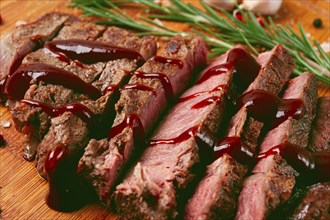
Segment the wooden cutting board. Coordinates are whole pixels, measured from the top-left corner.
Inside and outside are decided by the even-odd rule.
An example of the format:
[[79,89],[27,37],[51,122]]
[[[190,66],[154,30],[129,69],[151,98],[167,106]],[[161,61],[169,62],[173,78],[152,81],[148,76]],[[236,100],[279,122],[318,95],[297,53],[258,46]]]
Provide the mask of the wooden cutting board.
[[[8,110],[4,107],[0,105],[0,124],[4,122],[9,122],[11,127],[7,128],[0,125],[0,132],[4,137],[7,143],[5,147],[0,149],[0,219],[115,219],[116,215],[99,204],[91,204],[75,212],[69,213],[60,213],[49,209],[45,203],[45,198],[48,188],[46,181],[39,177],[34,168],[33,163],[26,162],[21,156],[22,144],[22,135],[18,133],[15,129]],[[300,22],[311,37],[316,39],[321,43],[327,42],[330,43],[329,23],[330,11],[330,5],[328,0],[285,0],[281,10],[275,18],[276,22],[293,25],[296,29],[296,23]],[[61,0],[46,1],[26,0],[0,0],[0,14],[3,21],[0,27],[0,39],[15,29],[15,24],[25,21],[32,21],[47,12],[56,11],[67,12],[77,15],[81,14],[79,10],[66,7],[69,1]],[[330,87],[318,82],[319,96],[330,95]],[[314,28],[312,23],[315,18],[321,18],[323,21],[323,28],[319,29]],[[187,25],[181,24],[176,24],[168,22],[167,24],[178,30],[187,29]],[[198,5],[197,0],[191,2]],[[127,11],[127,13],[132,13],[132,11]]]

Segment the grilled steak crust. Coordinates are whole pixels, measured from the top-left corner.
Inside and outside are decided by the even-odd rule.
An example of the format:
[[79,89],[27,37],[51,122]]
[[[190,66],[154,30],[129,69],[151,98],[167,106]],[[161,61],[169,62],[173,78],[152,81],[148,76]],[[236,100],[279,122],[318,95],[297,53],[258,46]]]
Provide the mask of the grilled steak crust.
[[[278,206],[286,201],[290,196],[295,183],[295,178],[296,172],[280,155],[272,155],[259,161],[252,172],[253,174],[245,180],[242,191],[240,193],[236,219],[263,219]],[[316,81],[314,75],[310,73],[303,73],[302,75],[291,80],[283,96],[284,99],[290,99],[297,98],[302,100],[305,108],[305,113],[300,119],[289,118],[277,127],[268,132],[261,144],[260,151],[265,152],[275,146],[287,142],[298,145],[302,147],[306,147],[308,143],[308,135],[311,124],[315,114],[317,96]]]
[[[46,175],[44,171],[44,162],[46,158],[48,150],[53,146],[60,143],[68,147],[69,152],[73,152],[81,153],[84,148],[92,137],[104,138],[106,135],[113,122],[114,116],[114,106],[117,98],[116,91],[108,91],[107,93],[95,101],[87,100],[80,102],[93,110],[96,118],[96,124],[90,131],[86,122],[82,121],[78,116],[68,113],[62,115],[51,120],[51,126],[49,131],[39,145],[38,150],[37,157],[35,161],[36,168],[41,176],[46,178]],[[114,27],[109,27],[104,34],[104,35],[97,40],[114,46],[132,49],[139,51],[143,51],[144,57],[153,56],[156,52],[156,42],[154,37],[145,37],[139,38],[125,30]],[[103,91],[108,85],[115,85],[119,88],[126,83],[130,75],[138,66],[137,61],[124,58],[106,62],[104,69],[101,74],[99,79],[92,83],[96,87]],[[80,126],[72,126],[73,122]]]
[[[50,125],[50,117],[39,108],[32,107],[18,101],[11,101],[9,106],[13,120],[17,129],[25,133],[25,148],[23,152],[23,157],[28,160],[33,160],[35,155],[38,144],[47,132]],[[42,63],[52,65],[66,70],[73,73],[78,76],[87,83],[92,83],[101,73],[104,67],[105,63],[99,63],[91,65],[78,64],[74,61],[69,63],[61,60],[51,55],[47,49],[43,48],[27,55],[22,62],[24,64]],[[32,84],[25,94],[24,98],[43,102],[52,106],[59,106],[73,102],[77,102],[90,99],[86,95],[78,94],[69,89],[59,85],[46,84],[42,82],[37,83],[32,81]],[[94,39],[104,32],[104,27],[90,23],[78,21],[64,23],[65,25],[59,32],[56,38],[59,39],[71,39],[72,35],[76,34],[76,40],[79,36],[81,40]],[[81,34],[79,29],[85,27],[86,27],[86,31]]]
[[[177,103],[163,120],[158,128],[152,138],[156,140],[176,138],[182,133],[192,128],[197,128],[199,132],[193,134],[185,140],[170,144],[157,144],[146,149],[138,163],[132,170],[125,179],[122,184],[118,185],[115,192],[115,199],[120,217],[124,219],[134,218],[145,219],[173,219],[177,214],[177,200],[179,191],[184,190],[195,177],[198,169],[192,169],[202,162],[199,156],[199,147],[195,139],[198,133],[203,133],[203,128],[215,135],[219,130],[227,102],[228,95],[232,89],[232,84],[234,67],[230,67],[225,73],[211,77],[206,82],[198,83],[186,91],[181,97],[182,98],[205,91],[207,91],[220,85],[225,85],[226,89],[205,94],[186,101]],[[219,97],[219,101],[195,110],[192,106],[211,96]],[[224,55],[209,66],[201,75],[202,76],[211,68],[226,62],[227,55]]]
[[23,58],[29,53],[37,48],[41,44],[53,38],[61,28],[66,21],[77,19],[72,16],[67,14],[57,13],[48,13],[43,16],[34,22],[25,25],[21,25],[17,27],[15,31],[7,36],[1,41],[0,46],[1,50],[0,65],[0,79],[2,79],[15,70],[20,64]]
[[316,114],[316,117],[314,121],[312,126],[312,130],[310,136],[310,140],[308,148],[311,151],[315,152],[325,150],[330,150],[330,118],[330,97],[320,97],[318,100],[318,110]]
[[330,182],[325,182],[316,184],[310,186],[306,194],[303,198],[301,202],[298,206],[294,211],[292,217],[291,215],[289,219],[299,220],[316,219],[322,220],[326,220],[330,218]]
[[[185,215],[186,219],[232,219],[237,207],[237,200],[242,184],[243,178],[248,171],[248,167],[239,163],[233,158],[227,154],[216,160],[207,167],[205,176],[197,186],[193,195],[188,202]],[[260,54],[257,61],[262,66],[258,75],[246,91],[247,92],[253,89],[259,89],[278,93],[282,87],[284,81],[286,81],[293,70],[294,64],[291,57],[289,57],[286,51],[280,44],[270,51]],[[230,122],[226,134],[227,137],[240,137],[242,142],[251,149],[252,152],[256,152],[258,137],[263,126],[262,122],[256,120],[248,115],[247,109],[243,106],[233,117]],[[277,75],[272,78],[268,74]]]
[[[79,163],[80,172],[95,188],[100,198],[106,205],[110,205],[112,192],[114,184],[122,170],[131,156],[136,147],[138,150],[140,146],[135,146],[133,129],[127,126],[122,132],[108,141],[104,140],[99,141],[91,140],[85,151],[85,152]],[[178,95],[186,87],[189,80],[191,78],[193,69],[206,62],[206,51],[204,43],[200,37],[187,37],[175,36],[167,45],[166,50],[160,55],[167,58],[180,59],[184,65],[181,69],[177,64],[164,63],[158,62],[152,59],[148,60],[138,71],[149,73],[161,73],[165,74],[171,83],[174,96]],[[116,116],[113,127],[121,123],[125,117],[133,113],[138,116],[144,128],[145,133],[148,133],[166,107],[166,91],[159,79],[144,79],[133,75],[128,84],[135,84],[144,85],[153,88],[156,93],[156,96],[147,91],[137,90],[122,90],[120,98],[116,106]]]

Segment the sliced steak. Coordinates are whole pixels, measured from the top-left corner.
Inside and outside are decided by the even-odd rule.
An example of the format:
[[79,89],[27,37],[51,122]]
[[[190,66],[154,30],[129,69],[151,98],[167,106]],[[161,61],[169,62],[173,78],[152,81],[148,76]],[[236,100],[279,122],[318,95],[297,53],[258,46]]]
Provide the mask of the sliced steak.
[[[92,83],[96,87],[102,91],[106,91],[104,96],[95,101],[88,100],[81,102],[95,111],[93,111],[100,125],[93,126],[92,130],[88,129],[87,123],[77,116],[70,113],[66,113],[58,117],[52,119],[51,126],[49,131],[39,145],[37,157],[35,161],[36,167],[39,173],[42,177],[46,177],[44,170],[44,163],[49,149],[56,144],[62,144],[68,147],[69,151],[67,152],[82,152],[88,141],[92,137],[104,138],[112,124],[114,117],[114,105],[117,99],[115,90],[105,90],[110,86],[117,87],[119,88],[127,82],[133,71],[137,69],[138,65],[136,60],[131,60],[127,58],[123,58],[107,62],[103,71],[99,79]],[[141,51],[143,56],[147,58],[153,56],[156,52],[156,41],[154,37],[145,37],[139,38],[125,30],[114,27],[109,27],[103,36],[98,40],[115,46],[132,49],[137,51]],[[75,122],[78,126],[70,126]]]
[[[112,190],[119,175],[131,157],[133,152],[138,152],[138,148],[141,148],[139,141],[134,138],[138,135],[135,126],[124,126],[121,131],[120,126],[125,123],[132,123],[126,120],[134,115],[141,123],[141,129],[147,134],[149,133],[170,100],[167,99],[172,90],[174,96],[180,94],[187,85],[192,76],[192,71],[198,67],[206,63],[206,49],[203,40],[199,37],[187,37],[175,36],[167,45],[164,51],[161,55],[164,59],[160,61],[155,58],[148,60],[142,67],[138,69],[139,73],[153,74],[163,76],[162,80],[155,78],[145,78],[134,75],[129,82],[130,85],[138,85],[149,88],[152,91],[136,90],[123,90],[116,106],[116,117],[113,127],[110,131],[110,135],[114,136],[108,141],[104,139],[100,141],[91,140],[85,151],[84,155],[81,159],[79,164],[80,172],[95,188],[99,197],[106,205],[110,204]],[[170,84],[163,81],[167,78]],[[133,119],[134,124],[139,122]]]
[[[228,154],[224,155],[210,164],[207,168],[205,176],[197,186],[193,195],[187,203],[185,219],[229,219],[233,217],[237,206],[237,200],[243,179],[244,175],[247,173],[248,167],[239,163]],[[260,54],[257,61],[262,66],[258,75],[249,87],[246,92],[255,89],[259,89],[271,92],[278,93],[292,72],[294,67],[294,62],[285,49],[280,44],[271,51]],[[243,143],[251,149],[251,152],[255,152],[257,145],[257,141],[261,130],[263,126],[262,122],[256,120],[248,115],[247,108],[243,106],[234,116],[231,120],[226,135],[228,137],[239,137]]]
[[[26,135],[25,140],[25,148],[23,153],[23,157],[28,160],[33,160],[35,155],[37,146],[47,132],[50,125],[50,117],[39,108],[31,107],[24,103],[11,101],[9,106],[14,123],[17,130],[21,131]],[[78,76],[87,83],[91,83],[102,71],[104,67],[105,63],[97,63],[90,66],[80,63],[68,61],[64,61],[51,54],[49,50],[43,48],[29,54],[25,57],[22,63],[25,65],[37,63],[49,64],[71,72]],[[71,102],[76,102],[89,99],[86,95],[76,93],[72,90],[59,85],[46,84],[42,81],[36,84],[32,80],[32,84],[25,94],[24,98],[43,102],[49,105],[56,106],[67,104]],[[74,33],[83,40],[94,39],[104,32],[104,27],[90,23],[77,21],[74,22],[67,22],[58,34],[56,38],[65,39],[70,39]],[[78,29],[86,27],[86,31],[80,34]]]
[[314,219],[325,220],[330,219],[330,182],[323,182],[325,183],[320,183],[310,186],[306,194],[303,198],[301,202],[298,206],[294,211],[292,217],[291,215],[289,219],[300,220]]
[[[213,76],[204,81],[201,81],[208,71],[214,67],[225,63],[227,59],[227,53],[212,63],[201,75],[198,83],[186,91],[181,97],[176,105],[172,108],[167,116],[163,120],[153,136],[149,146],[144,152],[141,159],[124,180],[122,184],[118,185],[115,192],[115,199],[119,214],[121,218],[126,219],[132,218],[139,219],[171,219],[176,217],[177,213],[177,202],[179,190],[184,190],[191,182],[195,178],[201,159],[199,153],[199,147],[195,137],[200,136],[204,136],[204,130],[209,131],[212,135],[217,134],[220,129],[228,99],[232,86],[234,67],[231,65],[223,66],[223,73],[218,75]],[[213,102],[206,103],[205,99],[210,101],[210,97],[216,97]],[[212,89],[223,85],[223,89],[217,90]],[[199,94],[197,97],[193,94]]]
[[325,150],[330,150],[330,101],[330,97],[320,97],[318,100],[318,108],[315,119],[313,123],[312,130],[310,136],[310,140],[308,149],[313,152],[315,152]]
[[[265,219],[274,209],[287,200],[290,196],[295,183],[295,178],[296,172],[280,155],[271,155],[258,161],[252,172],[252,175],[245,180],[238,201],[238,211],[235,219]],[[308,143],[308,135],[315,113],[317,97],[316,81],[314,75],[310,73],[303,73],[302,75],[291,80],[283,96],[284,99],[301,99],[304,106],[305,111],[302,117],[298,119],[291,117],[278,126],[267,133],[260,146],[260,152],[265,152],[278,145],[285,143],[289,143],[298,145],[304,148]]]
[[16,31],[6,37],[1,41],[0,46],[1,50],[0,65],[0,79],[2,79],[17,69],[26,55],[37,48],[41,44],[47,41],[52,39],[58,32],[62,27],[64,23],[70,19],[76,19],[72,16],[67,14],[57,13],[54,12],[46,14],[34,22],[25,25],[21,25],[16,28]]

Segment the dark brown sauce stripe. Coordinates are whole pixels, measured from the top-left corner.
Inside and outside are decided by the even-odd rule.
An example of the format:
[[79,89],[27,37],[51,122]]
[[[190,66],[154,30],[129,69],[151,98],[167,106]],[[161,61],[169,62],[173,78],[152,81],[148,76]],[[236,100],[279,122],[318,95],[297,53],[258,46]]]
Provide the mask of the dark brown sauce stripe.
[[261,90],[253,90],[246,93],[241,96],[237,102],[239,108],[243,106],[247,108],[249,115],[257,120],[265,123],[272,128],[277,126],[286,120],[290,117],[296,118],[296,119],[302,116],[304,112],[304,107],[303,102],[299,99],[282,99],[271,93]]
[[128,84],[124,86],[123,86],[121,90],[137,90],[148,91],[152,92],[155,97],[157,95],[155,89],[151,88],[151,87],[140,84]]
[[46,200],[47,204],[51,209],[63,212],[69,212],[80,209],[84,205],[93,200],[94,195],[86,184],[76,175],[76,171],[79,158],[80,158],[80,154],[74,153],[69,151],[68,147],[62,144],[58,144],[49,149],[44,165],[45,171],[48,177],[49,185],[49,191]]
[[95,87],[85,82],[73,73],[67,71],[50,65],[44,64],[31,64],[26,66],[21,66],[7,81],[5,87],[5,94],[11,98],[18,99],[22,99],[24,96],[30,85],[30,80],[42,81],[53,84],[60,85],[78,92],[89,96],[94,99],[101,97],[101,92]]
[[214,160],[215,160],[223,156],[224,153],[228,154],[232,156],[238,161],[243,164],[254,164],[254,153],[243,143],[239,137],[224,137],[226,138],[219,139],[213,148],[214,152]]
[[171,83],[167,76],[165,74],[161,73],[145,73],[141,71],[136,71],[135,74],[137,77],[142,78],[156,79],[160,80],[162,84],[165,91],[165,97],[166,95],[167,100],[172,100],[174,96],[174,95]]
[[213,96],[206,98],[192,106],[191,108],[194,109],[198,109],[206,107],[212,104],[218,104],[221,100],[222,99],[218,96]]
[[234,68],[234,66],[230,63],[224,63],[219,65],[218,65],[211,68],[206,72],[202,75],[202,77],[198,80],[197,84],[200,84],[206,81],[212,77],[215,76],[220,75],[226,73]]
[[125,128],[131,128],[133,131],[134,140],[136,143],[137,144],[142,145],[140,144],[145,145],[145,133],[143,125],[138,115],[136,114],[131,114],[127,116],[126,116],[121,123],[111,128],[109,132],[108,137],[109,140],[123,132]]
[[207,91],[198,92],[188,96],[179,98],[178,103],[185,102],[199,96],[212,93],[218,91],[226,91],[228,87],[226,86],[228,85],[220,85],[211,90]]
[[234,75],[235,83],[237,84],[241,91],[243,91],[252,83],[259,73],[261,67],[250,53],[245,50],[241,48],[232,48],[228,54],[227,58],[227,62],[228,62],[235,66],[236,73]]
[[151,59],[153,60],[160,63],[167,64],[172,64],[177,65],[181,70],[184,66],[184,65],[182,61],[178,59],[172,58],[167,58],[160,56],[155,56]]
[[184,132],[178,136],[174,138],[167,139],[151,140],[149,142],[149,146],[154,146],[160,144],[175,144],[180,143],[187,140],[191,137],[194,137],[196,134],[199,128],[199,126],[195,126],[193,127],[188,129]]
[[83,40],[78,40],[72,39],[74,40],[57,40],[45,43],[45,47],[56,54],[60,53],[64,54],[69,58],[73,60],[78,60],[84,63],[89,64],[100,62],[106,62],[112,60],[121,59],[125,58],[138,60],[137,61],[140,66],[144,61],[143,57],[136,51],[130,49],[112,46],[110,45],[95,41]]
[[94,118],[94,114],[92,111],[82,104],[78,103],[72,103],[55,108],[42,102],[33,100],[23,99],[21,102],[34,107],[40,108],[51,117],[57,117],[61,115],[65,112],[70,112],[75,115],[77,116],[90,125],[91,125]]

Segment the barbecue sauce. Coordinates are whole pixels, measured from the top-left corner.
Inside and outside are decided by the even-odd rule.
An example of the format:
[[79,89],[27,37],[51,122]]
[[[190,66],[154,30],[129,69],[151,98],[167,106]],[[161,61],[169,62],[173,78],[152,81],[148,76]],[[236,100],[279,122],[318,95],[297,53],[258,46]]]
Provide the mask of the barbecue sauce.
[[49,150],[45,161],[44,168],[49,180],[49,191],[46,200],[47,204],[51,209],[63,212],[68,212],[73,211],[79,209],[83,206],[88,202],[92,200],[94,196],[92,192],[85,182],[80,179],[76,174],[77,165],[80,157],[70,155],[68,148],[62,144],[58,144],[53,147]]
[[216,104],[220,103],[221,99],[219,96],[212,96],[207,98],[206,98],[192,106],[191,108],[194,109],[198,109],[203,108],[207,106],[215,103]]
[[87,107],[80,103],[72,103],[61,106],[57,108],[53,107],[42,102],[33,100],[23,99],[21,102],[34,107],[40,108],[46,113],[53,118],[61,115],[66,112],[70,112],[75,115],[82,119],[84,121],[90,126],[93,124],[94,117],[94,113],[89,109]]
[[239,88],[243,91],[252,83],[259,73],[261,67],[250,53],[249,53],[245,50],[241,48],[233,48],[228,54],[227,58],[227,62],[228,62],[235,66],[236,72],[234,75],[234,80],[238,87]]
[[226,137],[222,139],[219,139],[215,145],[213,146],[214,154],[214,160],[215,160],[223,156],[225,153],[230,155],[236,159],[238,161],[243,164],[254,164],[254,154],[250,149],[249,147],[245,145],[243,141],[238,137]]
[[268,127],[272,128],[276,127],[290,117],[297,119],[303,115],[304,111],[304,106],[302,100],[298,99],[282,99],[271,93],[261,90],[253,90],[244,94],[238,99],[237,104],[239,108],[243,106],[247,108],[249,115],[259,121],[264,122]]
[[83,63],[87,64],[91,64],[99,62],[106,62],[112,60],[121,59],[125,58],[138,60],[137,61],[140,66],[144,61],[143,57],[139,53],[135,51],[130,49],[112,46],[108,44],[101,43],[101,42],[85,40],[79,40],[74,39],[70,40],[57,40],[45,43],[45,47],[51,51],[56,54],[62,53],[67,57],[73,60],[77,60]]
[[160,80],[163,86],[167,100],[172,100],[174,96],[173,89],[171,83],[169,79],[165,74],[161,73],[147,73],[140,71],[136,71],[134,75],[138,77],[139,78],[143,78],[156,79]]
[[30,85],[30,81],[33,80],[42,81],[53,84],[61,85],[87,95],[94,99],[101,97],[101,92],[95,87],[85,82],[73,73],[67,71],[50,65],[44,64],[31,64],[26,66],[21,66],[14,74],[10,76],[6,83],[5,88],[5,94],[12,98],[17,99],[22,99],[24,96]]
[[213,89],[209,91],[198,92],[188,96],[179,98],[178,101],[178,103],[185,102],[194,98],[205,94],[209,94],[217,91],[224,91],[228,90],[228,89],[227,85],[220,85],[218,86]]
[[261,160],[270,156],[275,155],[279,155],[283,158],[298,172],[303,176],[310,176],[315,177],[319,180],[328,181],[330,180],[330,151],[317,152],[313,153],[297,145],[289,143],[284,143],[273,147],[267,151],[259,154],[257,157],[258,160]]
[[178,66],[179,69],[182,69],[184,66],[183,62],[181,60],[173,58],[167,58],[160,56],[155,56],[151,59],[153,60],[160,63],[167,64],[173,64],[177,66]]
[[219,65],[218,65],[211,68],[205,72],[202,76],[197,82],[197,84],[201,84],[209,79],[214,76],[223,74],[228,72],[228,71],[233,69],[235,67],[231,64],[233,63],[224,63]]
[[137,114],[136,114],[133,113],[129,115],[125,117],[121,123],[111,128],[109,132],[108,137],[109,140],[123,132],[125,128],[131,128],[133,131],[133,137],[136,144],[141,145],[139,144],[145,145],[145,133],[142,122]]
[[182,133],[178,136],[174,138],[166,139],[150,140],[149,142],[149,146],[154,146],[160,144],[175,144],[183,142],[187,140],[191,137],[194,137],[196,134],[199,128],[199,126],[195,126],[193,127],[188,129]]
[[6,143],[4,138],[3,135],[0,134],[0,147],[5,146]]
[[121,90],[137,90],[148,91],[152,92],[154,96],[156,96],[156,92],[155,89],[154,89],[151,87],[141,84],[125,84],[127,85],[123,86]]

